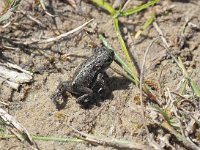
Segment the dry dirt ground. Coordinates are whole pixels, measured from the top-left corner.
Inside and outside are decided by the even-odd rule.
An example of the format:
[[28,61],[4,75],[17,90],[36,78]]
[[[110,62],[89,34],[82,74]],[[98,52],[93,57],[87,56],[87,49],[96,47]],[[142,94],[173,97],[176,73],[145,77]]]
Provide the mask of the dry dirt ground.
[[[92,55],[91,47],[101,44],[98,35],[103,32],[109,42],[118,53],[122,54],[119,42],[113,27],[112,19],[105,11],[88,2],[82,1],[74,8],[64,1],[46,1],[46,6],[48,11],[58,17],[52,17],[48,15],[32,0],[22,2],[16,13],[9,19],[10,23],[7,27],[3,27],[8,21],[0,25],[0,34],[1,62],[8,62],[19,65],[24,69],[34,73],[34,78],[32,82],[27,84],[23,84],[18,90],[13,90],[3,82],[0,88],[0,92],[1,101],[8,103],[8,108],[1,104],[2,108],[7,111],[12,115],[28,130],[31,135],[53,136],[57,137],[74,136],[75,134],[69,126],[71,126],[83,132],[99,136],[146,143],[146,135],[142,124],[141,110],[137,109],[137,102],[133,98],[138,94],[133,83],[115,71],[117,69],[124,72],[114,61],[107,70],[109,77],[107,84],[109,89],[103,98],[99,98],[88,108],[83,108],[77,103],[75,97],[69,96],[65,107],[60,110],[57,109],[50,98],[60,81],[70,80],[73,76],[75,70],[80,63]],[[180,0],[174,0],[172,1],[162,1],[151,9],[146,10],[142,12],[125,18],[121,18],[120,27],[127,45],[132,54],[133,54],[138,65],[140,65],[146,49],[150,44],[159,35],[154,27],[150,26],[138,39],[134,39],[134,35],[143,25],[151,11],[157,11],[156,21],[167,39],[175,56],[181,56],[186,66],[192,77],[200,88],[200,49],[199,45],[200,41],[200,34],[199,29],[195,29],[187,28],[185,35],[185,42],[183,46],[180,45],[181,30],[188,18],[194,24],[200,26],[200,1]],[[182,77],[181,71],[167,54],[159,39],[151,48],[147,57],[145,73],[145,79],[153,80],[156,83],[161,83],[163,89],[168,88],[175,91]],[[44,150],[81,149],[115,149],[108,147],[98,146],[82,143],[64,143],[48,141],[36,141],[40,149]],[[56,42],[37,44],[39,43],[25,44],[35,40],[52,37],[71,30],[81,25],[94,17],[94,22],[84,28],[81,32],[71,35]],[[14,138],[0,141],[0,150],[13,150],[30,149],[29,145]],[[39,26],[37,23],[31,20],[19,11],[22,11],[36,18],[42,22],[44,27]],[[142,1],[131,1],[128,7],[135,7],[143,2]]]

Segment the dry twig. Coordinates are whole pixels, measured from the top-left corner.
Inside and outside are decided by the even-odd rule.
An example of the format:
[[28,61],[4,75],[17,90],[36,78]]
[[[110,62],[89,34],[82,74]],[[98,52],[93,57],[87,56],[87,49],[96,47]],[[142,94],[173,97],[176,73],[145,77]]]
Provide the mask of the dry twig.
[[151,46],[152,46],[152,44],[159,38],[157,38],[153,40],[147,48],[144,55],[143,61],[141,66],[140,81],[140,98],[142,110],[142,114],[144,126],[148,137],[148,141],[150,145],[154,147],[154,148],[159,150],[162,149],[153,139],[153,138],[150,137],[150,133],[147,126],[146,122],[145,113],[145,109],[143,101],[143,96],[142,98],[143,92],[142,88],[143,86],[143,80],[144,70],[146,58]]
[[95,136],[84,133],[72,127],[71,127],[73,131],[74,131],[82,136],[82,139],[93,144],[99,145],[108,146],[120,149],[127,149],[144,150],[153,150],[153,148],[149,146],[137,143],[133,141],[129,142],[130,141],[123,141],[115,139],[105,138],[95,137]]
[[[7,112],[0,108],[0,118],[4,121],[7,126],[7,127],[11,128],[11,131],[19,138],[17,139],[23,140],[25,139],[31,146],[31,148],[35,149],[33,150],[37,150],[39,149],[36,144],[32,139],[30,135],[26,129],[18,122],[17,121],[14,117],[8,114]],[[36,147],[33,147],[34,146]]]
[[39,20],[30,15],[23,11],[18,11],[27,17],[29,19],[33,21],[39,25],[40,26],[44,28],[46,28],[46,25],[45,25]]
[[42,43],[47,43],[60,40],[62,38],[69,36],[69,35],[74,33],[80,30],[85,26],[87,25],[95,19],[92,19],[82,25],[68,32],[62,34],[56,37],[49,38],[44,40],[40,40],[37,42],[41,44]]
[[22,83],[30,82],[31,81],[33,77],[32,78],[33,74],[30,72],[25,70],[18,66],[14,64],[8,63],[2,64],[4,63],[0,63],[0,78],[6,79],[5,80],[5,82],[9,84],[12,88],[17,89],[18,89],[19,85]]

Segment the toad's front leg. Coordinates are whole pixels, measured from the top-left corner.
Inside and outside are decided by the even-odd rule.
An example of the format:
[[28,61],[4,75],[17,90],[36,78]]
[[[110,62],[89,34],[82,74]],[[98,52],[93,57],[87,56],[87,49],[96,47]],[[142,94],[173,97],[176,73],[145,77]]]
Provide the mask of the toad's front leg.
[[97,77],[95,82],[92,84],[91,89],[94,89],[92,90],[98,93],[98,94],[102,94],[105,89],[106,91],[107,86],[106,88],[106,83],[105,83],[109,77],[108,76],[106,73],[107,72],[101,72],[103,73],[99,73]]
[[73,90],[72,86],[71,81],[63,81],[65,82],[60,82],[55,91],[52,95],[51,98],[54,104],[58,107],[60,107],[61,104],[59,102],[60,99],[64,100],[67,97],[66,92],[68,92],[72,93],[73,91]]

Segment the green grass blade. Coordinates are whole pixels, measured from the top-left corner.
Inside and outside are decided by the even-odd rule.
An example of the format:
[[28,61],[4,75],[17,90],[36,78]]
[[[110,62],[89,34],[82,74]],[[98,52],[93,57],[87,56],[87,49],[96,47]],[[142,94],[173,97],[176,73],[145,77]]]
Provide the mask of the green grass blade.
[[10,18],[10,16],[14,13],[10,10],[7,11],[7,12],[0,17],[0,22],[2,22]]
[[188,74],[184,65],[180,57],[178,57],[178,65],[182,71],[183,74],[185,78],[188,78]]
[[106,41],[105,37],[101,34],[99,34],[99,39],[103,42],[104,46],[105,46],[110,49],[114,51],[114,50],[110,44]]
[[[55,137],[41,136],[31,136],[33,140],[49,141],[66,142],[83,142],[85,141],[80,139],[69,137],[62,138],[60,137]],[[16,138],[16,136],[11,134],[0,134],[0,139],[11,138]]]
[[153,13],[147,20],[143,26],[142,25],[142,29],[141,29],[136,33],[135,38],[138,38],[142,32],[144,32],[153,22],[155,18],[155,14]]
[[20,3],[22,0],[15,0],[15,1],[12,8],[14,8],[18,7]]
[[[17,8],[22,0],[16,0],[12,5],[11,7],[6,13],[1,16],[0,17],[0,22],[4,21],[10,18],[10,17]],[[10,1],[11,4],[13,1]]]
[[131,15],[140,11],[149,7],[150,6],[154,5],[156,3],[160,2],[160,0],[153,0],[147,3],[132,9],[126,10],[120,13],[122,14],[119,15],[123,16],[126,16]]
[[115,13],[115,9],[109,4],[103,0],[91,0],[92,2],[103,8],[108,11],[111,15],[114,15]]
[[83,142],[83,140],[75,138],[69,137],[62,138],[60,137],[52,137],[38,136],[33,136],[31,137],[35,140],[50,141],[66,142]]
[[182,96],[184,94],[186,90],[186,86],[188,85],[188,80],[186,78],[182,84],[181,82],[181,85],[179,89],[179,92]]
[[197,97],[200,97],[200,90],[196,85],[196,84],[189,76],[183,63],[180,57],[178,57],[178,66],[180,67],[185,78],[186,81],[187,79],[187,84],[189,84]]
[[196,96],[200,98],[200,91],[198,87],[197,87],[195,82],[191,79],[189,79],[190,84]]
[[138,73],[134,67],[132,63],[132,61],[130,57],[129,53],[127,49],[124,41],[121,35],[121,34],[118,23],[118,19],[114,18],[113,21],[114,19],[114,24],[115,30],[117,34],[117,36],[119,40],[120,44],[122,48],[122,50],[124,54],[129,67],[131,71],[131,75],[132,75],[135,81],[136,86],[137,86],[139,81],[138,77]]
[[161,107],[155,106],[152,107],[155,108],[155,112],[156,111],[162,115],[167,123],[170,125],[171,125],[170,118],[165,110],[164,111]]
[[143,26],[142,29],[145,30],[151,25],[155,18],[155,14],[154,13],[152,14],[151,15],[147,20]]

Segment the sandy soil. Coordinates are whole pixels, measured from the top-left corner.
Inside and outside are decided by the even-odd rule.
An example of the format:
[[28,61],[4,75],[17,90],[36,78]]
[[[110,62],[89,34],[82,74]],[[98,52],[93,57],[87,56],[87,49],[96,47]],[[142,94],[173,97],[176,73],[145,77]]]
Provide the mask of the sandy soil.
[[[106,12],[90,3],[82,1],[76,8],[71,7],[69,4],[63,1],[54,1],[51,3],[46,3],[48,11],[58,15],[58,17],[53,18],[44,13],[33,1],[23,1],[19,9],[36,18],[46,26],[43,28],[19,12],[16,13],[10,18],[11,24],[4,29],[2,24],[0,27],[1,39],[1,62],[10,62],[18,65],[27,70],[34,72],[34,79],[31,83],[22,85],[18,91],[12,89],[3,82],[0,89],[1,101],[9,103],[9,107],[1,106],[12,115],[28,130],[31,135],[38,135],[59,137],[74,136],[71,126],[84,132],[98,136],[102,136],[126,140],[134,140],[139,142],[146,143],[146,136],[142,124],[141,110],[135,109],[137,102],[133,99],[138,92],[135,87],[129,80],[113,70],[117,69],[124,72],[114,61],[107,71],[109,78],[107,85],[109,90],[104,98],[100,98],[98,104],[93,104],[91,108],[86,109],[82,108],[76,102],[76,97],[69,96],[66,106],[62,109],[58,111],[50,98],[60,81],[70,80],[73,76],[74,72],[79,64],[92,54],[91,48],[95,45],[101,45],[97,35],[102,32],[107,38],[110,44],[122,55],[120,45],[113,27],[112,19]],[[192,73],[192,77],[200,88],[200,71],[199,67],[200,53],[200,33],[196,30],[188,29],[186,43],[181,49],[177,40],[180,35],[180,31],[186,22],[185,19],[190,19],[195,24],[199,25],[200,19],[199,15],[200,9],[200,1],[185,1],[183,2],[174,0],[172,1],[163,1],[152,8],[135,15],[130,16],[126,18],[121,18],[121,28],[123,35],[128,47],[134,56],[138,65],[140,65],[145,51],[154,38],[158,37],[158,33],[153,26],[149,27],[140,38],[134,40],[134,34],[141,28],[150,12],[154,10],[160,11],[173,6],[172,8],[161,15],[157,16],[156,20],[163,32],[172,48],[172,53],[176,56],[181,56],[188,70]],[[161,81],[162,88],[176,89],[177,85],[182,78],[181,71],[167,54],[159,39],[152,47],[147,58],[145,73],[145,79],[153,80],[156,84]],[[36,141],[41,150],[84,149],[90,150],[113,149],[113,148],[80,143],[62,143],[56,142]],[[42,38],[55,36],[73,29],[91,19],[94,18],[92,25],[87,26],[80,32],[68,37],[53,43],[41,44],[30,44],[26,45],[25,43]],[[30,149],[29,145],[21,142],[16,139],[0,140],[0,149],[5,150],[13,150]],[[142,3],[140,1],[135,1],[130,3],[130,8]],[[2,46],[9,46],[15,49],[5,48]]]

